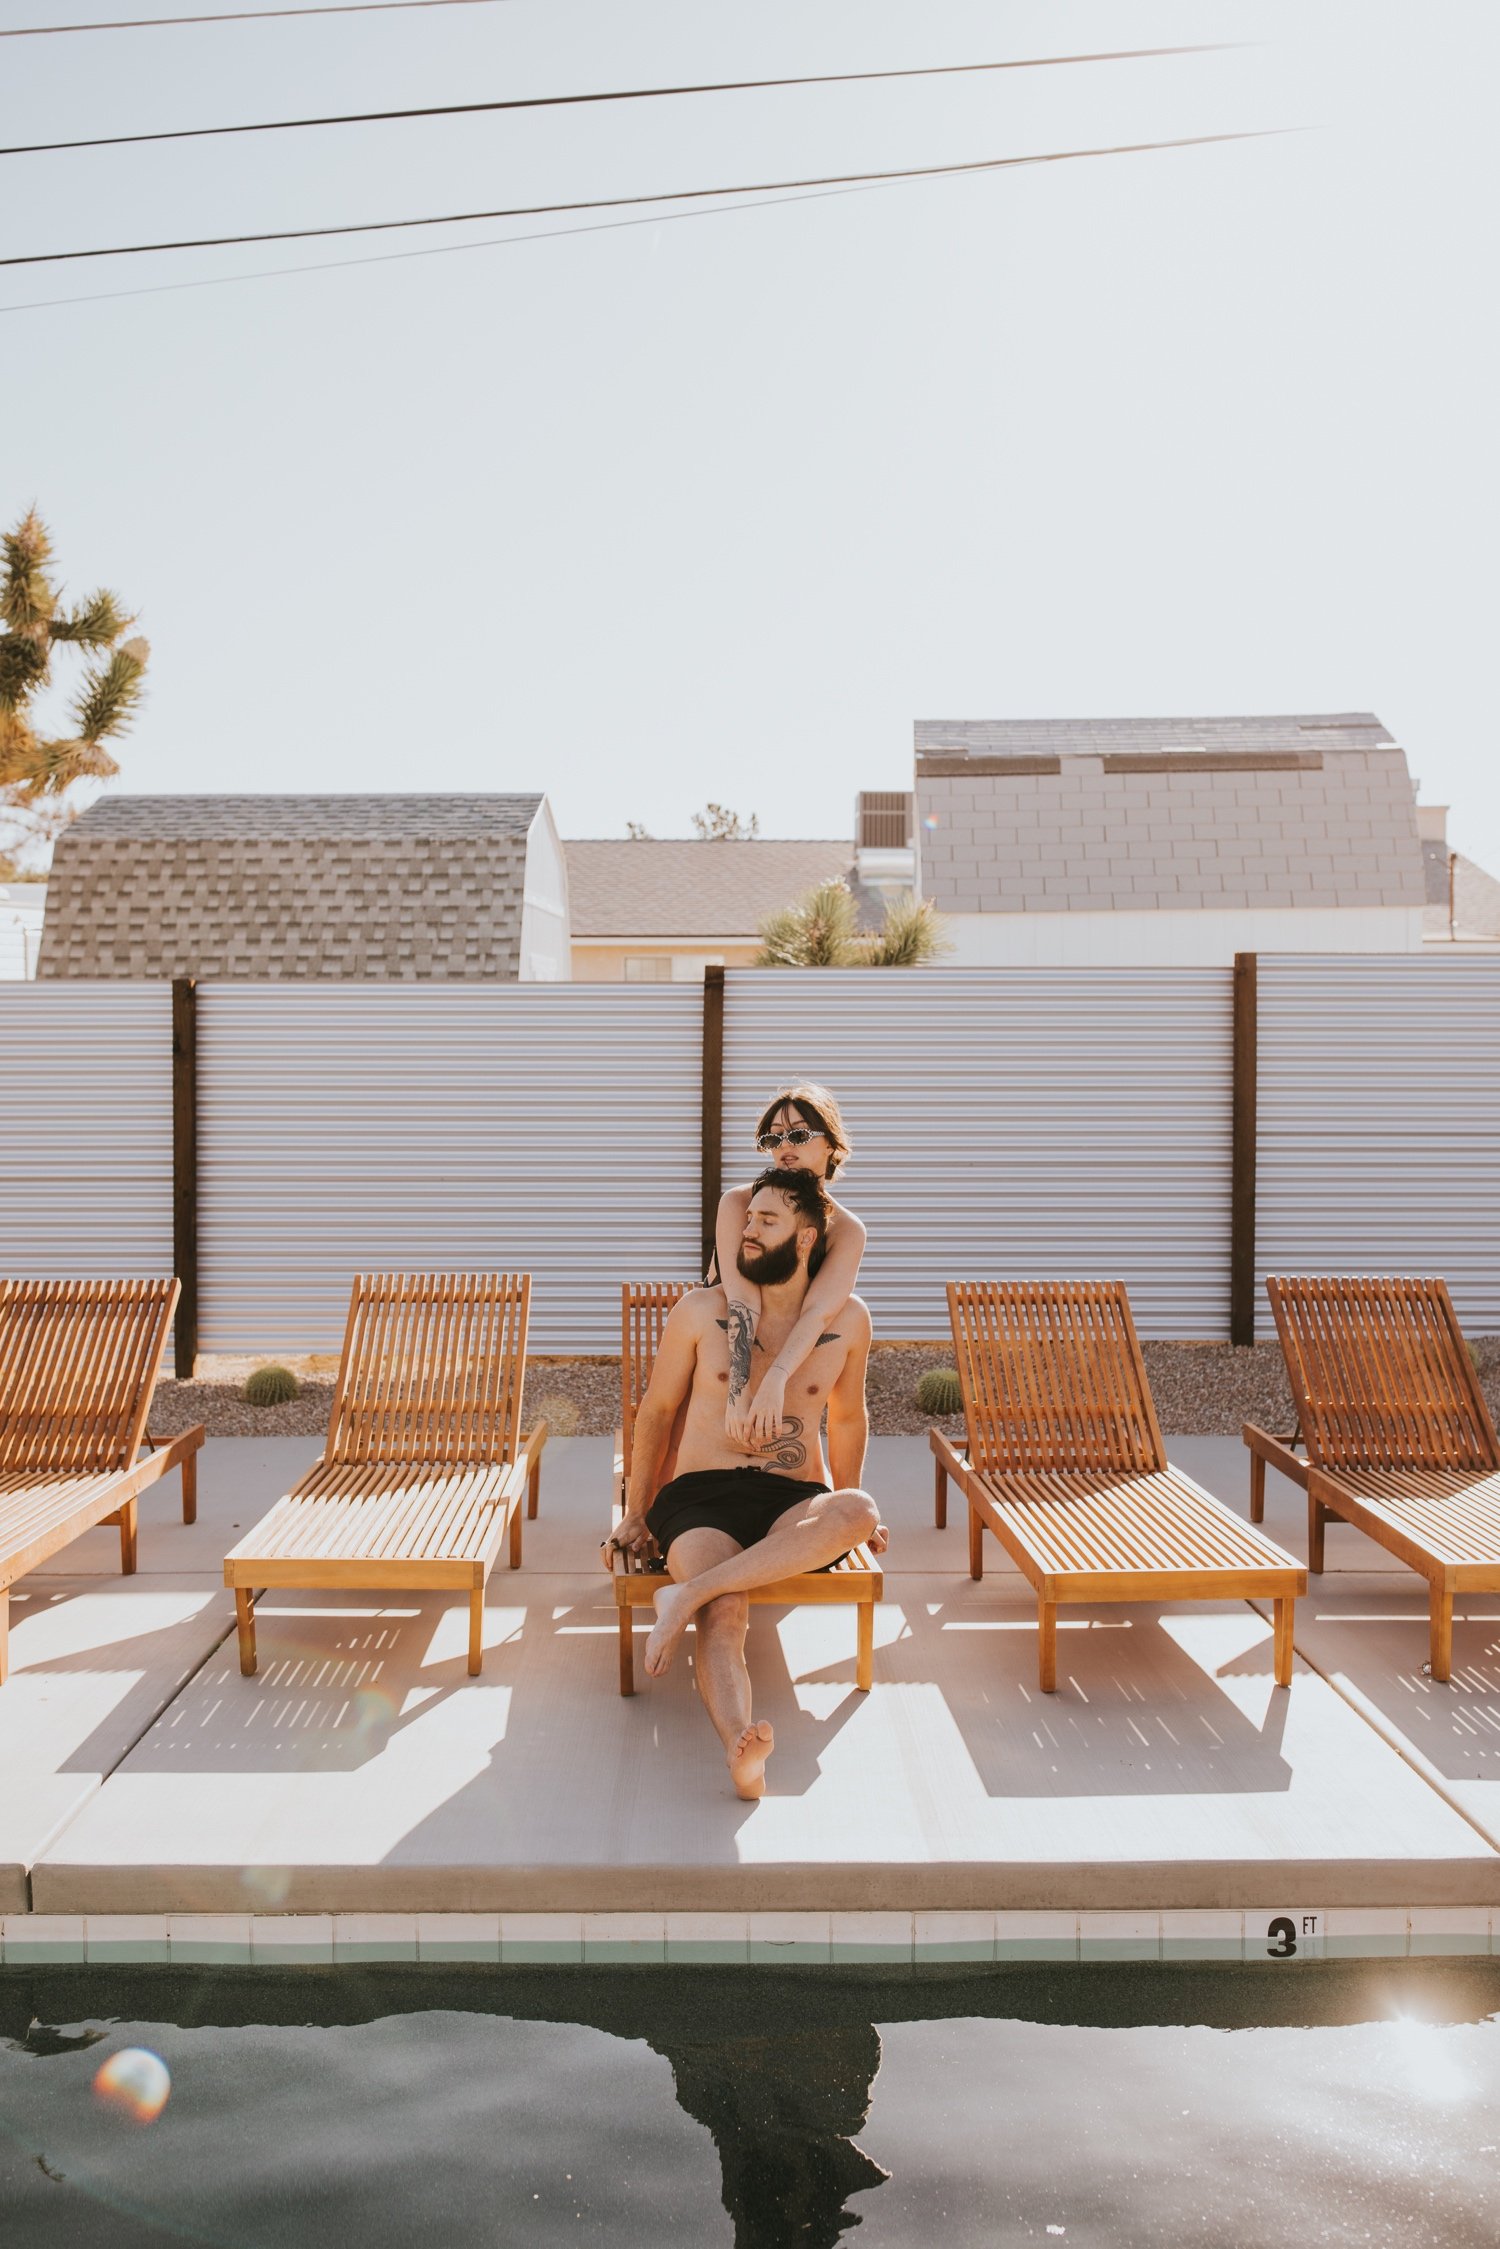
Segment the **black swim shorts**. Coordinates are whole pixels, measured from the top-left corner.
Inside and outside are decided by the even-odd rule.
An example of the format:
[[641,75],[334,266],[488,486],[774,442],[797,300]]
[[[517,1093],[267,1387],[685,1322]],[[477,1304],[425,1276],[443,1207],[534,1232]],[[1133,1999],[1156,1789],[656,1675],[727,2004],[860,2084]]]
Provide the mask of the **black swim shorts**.
[[744,1548],[763,1540],[777,1519],[800,1503],[832,1488],[820,1481],[802,1481],[748,1467],[693,1472],[679,1476],[660,1489],[647,1512],[646,1522],[664,1557],[674,1539],[691,1528],[706,1527],[722,1530]]

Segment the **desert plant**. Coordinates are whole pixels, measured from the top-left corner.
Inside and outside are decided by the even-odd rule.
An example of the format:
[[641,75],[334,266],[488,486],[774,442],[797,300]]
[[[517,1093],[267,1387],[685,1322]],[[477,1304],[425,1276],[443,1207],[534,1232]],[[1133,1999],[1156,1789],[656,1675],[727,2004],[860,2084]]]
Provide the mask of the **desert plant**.
[[917,1387],[917,1402],[919,1410],[935,1416],[947,1416],[962,1411],[962,1393],[959,1375],[955,1369],[947,1368],[928,1369],[920,1376]]
[[845,967],[857,965],[861,957],[856,904],[848,885],[840,880],[820,885],[795,903],[771,915],[760,927],[761,948],[754,965],[765,967]]
[[269,1407],[296,1399],[300,1394],[300,1385],[295,1375],[283,1365],[271,1364],[256,1369],[246,1381],[243,1394],[246,1402],[254,1406]]
[[760,967],[904,967],[924,965],[952,948],[933,905],[902,892],[886,899],[883,926],[879,931],[860,931],[856,898],[846,881],[836,880],[824,883],[770,917],[760,926],[761,950],[753,964]]
[[925,965],[954,949],[932,902],[904,892],[892,895],[886,902],[883,928],[867,940],[866,960],[874,967],[905,967]]
[[[33,509],[0,542],[0,626],[0,797],[20,806],[62,794],[79,778],[111,778],[120,768],[103,743],[123,731],[140,696],[149,650],[145,640],[122,638],[133,621],[112,592],[100,588],[65,614],[49,569],[53,553],[46,527]],[[82,679],[71,711],[75,732],[65,737],[43,738],[30,722],[33,699],[50,683],[53,652],[62,643],[96,652]]]

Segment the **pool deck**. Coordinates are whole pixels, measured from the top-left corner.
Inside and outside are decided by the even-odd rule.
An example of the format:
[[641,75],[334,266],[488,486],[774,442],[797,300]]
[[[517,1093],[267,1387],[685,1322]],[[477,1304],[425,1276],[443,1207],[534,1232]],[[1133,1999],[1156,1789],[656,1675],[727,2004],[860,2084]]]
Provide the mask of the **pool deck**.
[[[852,1611],[752,1612],[752,1669],[778,1741],[768,1797],[752,1806],[734,1798],[685,1662],[626,1701],[616,1693],[615,1613],[609,1582],[591,1566],[606,1514],[610,1445],[603,1439],[554,1440],[522,1571],[491,1578],[483,1676],[467,1677],[463,1610],[443,1597],[268,1593],[259,1607],[260,1675],[241,1679],[220,1556],[317,1450],[309,1439],[219,1440],[205,1448],[197,1525],[177,1519],[175,1482],[143,1504],[139,1575],[121,1580],[114,1532],[94,1531],[14,1591],[11,1681],[0,1694],[0,1909],[7,1960],[33,1957],[54,1923],[179,1916],[294,1917],[323,1944],[331,1916],[511,1916],[522,1943],[532,1915],[659,1930],[662,1916],[842,1918],[955,1933],[1011,1919],[1044,1946],[1079,1917],[1114,1916],[1121,1944],[1150,1922],[1161,1945],[1175,1914],[1229,1931],[1282,1911],[1328,1915],[1328,1929],[1468,1931],[1462,1950],[1485,1950],[1500,1894],[1500,1597],[1459,1603],[1452,1686],[1425,1681],[1425,1598],[1419,1582],[1346,1527],[1329,1530],[1329,1569],[1298,1608],[1296,1677],[1286,1694],[1272,1686],[1269,1618],[1245,1603],[1065,1611],[1055,1697],[1038,1693],[1034,1602],[1008,1570],[969,1581],[961,1509],[936,1533],[926,1442],[875,1441],[866,1477],[893,1528],[871,1696],[856,1693]],[[1232,1504],[1245,1507],[1246,1455],[1235,1439],[1179,1438],[1172,1458]],[[1272,1476],[1266,1528],[1296,1555],[1306,1551],[1302,1496]]]

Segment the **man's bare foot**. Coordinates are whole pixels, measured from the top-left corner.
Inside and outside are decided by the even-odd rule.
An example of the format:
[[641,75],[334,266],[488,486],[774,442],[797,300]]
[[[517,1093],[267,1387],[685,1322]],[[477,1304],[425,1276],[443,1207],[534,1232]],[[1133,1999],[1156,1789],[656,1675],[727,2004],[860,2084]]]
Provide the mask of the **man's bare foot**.
[[728,1755],[730,1773],[739,1796],[746,1799],[757,1799],[763,1796],[765,1788],[764,1770],[766,1762],[774,1747],[773,1728],[768,1721],[750,1724],[740,1735]]
[[646,1673],[653,1678],[663,1676],[670,1667],[679,1641],[691,1617],[690,1597],[685,1587],[667,1586],[658,1591],[655,1598],[656,1621],[648,1637],[644,1660]]

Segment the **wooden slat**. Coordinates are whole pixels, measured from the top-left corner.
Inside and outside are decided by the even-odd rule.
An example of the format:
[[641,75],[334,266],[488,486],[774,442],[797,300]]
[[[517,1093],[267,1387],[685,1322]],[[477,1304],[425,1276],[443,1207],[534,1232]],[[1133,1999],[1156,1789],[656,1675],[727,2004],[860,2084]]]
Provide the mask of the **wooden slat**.
[[331,1462],[494,1462],[514,1459],[520,1434],[530,1287],[527,1274],[360,1275],[355,1282],[324,1457]]
[[1500,1467],[1500,1446],[1446,1288],[1442,1279],[1386,1278],[1272,1278],[1267,1287],[1310,1460],[1323,1467],[1488,1469]]
[[99,1473],[128,1467],[139,1449],[178,1294],[175,1278],[138,1281],[14,1281],[0,1284],[0,1469],[24,1469],[40,1474]]
[[672,1282],[622,1284],[621,1298],[621,1460],[623,1476],[628,1480],[631,1467],[635,1419],[649,1381],[668,1316],[688,1290],[688,1284]]
[[949,1283],[949,1309],[968,1426],[969,1458],[976,1469],[1012,1472],[1024,1469],[1151,1470],[1165,1466],[1165,1453],[1123,1283]]

